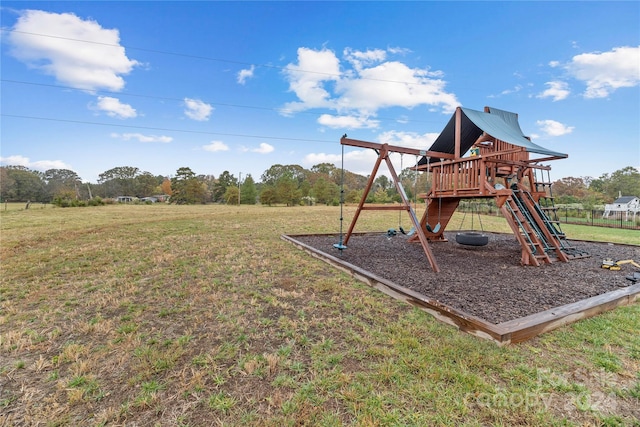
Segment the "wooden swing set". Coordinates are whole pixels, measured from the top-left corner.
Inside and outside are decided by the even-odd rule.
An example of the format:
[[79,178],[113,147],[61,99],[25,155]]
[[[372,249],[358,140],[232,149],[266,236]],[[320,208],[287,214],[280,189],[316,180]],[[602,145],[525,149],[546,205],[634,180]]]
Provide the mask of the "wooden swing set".
[[[377,153],[377,159],[346,235],[341,237],[340,250],[346,249],[361,212],[365,210],[399,210],[408,212],[415,231],[408,241],[420,243],[433,272],[440,271],[428,242],[446,242],[444,232],[462,199],[493,198],[522,247],[521,264],[538,266],[542,264],[590,256],[568,244],[557,219],[549,175],[550,167],[540,163],[569,157],[565,154],[551,151],[535,144],[522,134],[516,114],[488,107],[481,111],[458,107],[445,128],[430,148],[426,150],[370,142],[341,137],[341,145],[372,149]],[[418,219],[389,156],[393,153],[407,154],[421,157],[413,169],[430,174],[431,186],[428,192],[417,196],[425,200],[426,206],[423,216]],[[391,205],[370,205],[365,202],[373,186],[379,167],[385,161],[402,203]],[[532,153],[540,156],[532,159]]]

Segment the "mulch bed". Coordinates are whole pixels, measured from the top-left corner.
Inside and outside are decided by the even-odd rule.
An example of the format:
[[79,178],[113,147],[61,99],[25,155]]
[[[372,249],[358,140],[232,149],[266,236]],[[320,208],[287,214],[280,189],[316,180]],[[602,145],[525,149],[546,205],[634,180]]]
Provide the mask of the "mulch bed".
[[619,272],[601,268],[603,259],[609,258],[614,260],[633,259],[640,264],[640,246],[636,246],[577,241],[569,242],[575,247],[590,253],[591,257],[543,265],[539,267],[520,265],[521,247],[513,235],[489,233],[489,244],[481,247],[464,246],[456,243],[455,232],[444,232],[448,242],[432,243],[430,246],[441,272],[434,274],[419,243],[409,243],[407,235],[399,234],[389,238],[386,233],[371,233],[351,236],[347,249],[340,251],[332,246],[339,241],[339,235],[317,235],[295,236],[296,240],[376,275],[452,307],[483,319],[488,322],[498,324],[609,292],[633,284],[625,277],[637,270],[631,265],[623,265]]

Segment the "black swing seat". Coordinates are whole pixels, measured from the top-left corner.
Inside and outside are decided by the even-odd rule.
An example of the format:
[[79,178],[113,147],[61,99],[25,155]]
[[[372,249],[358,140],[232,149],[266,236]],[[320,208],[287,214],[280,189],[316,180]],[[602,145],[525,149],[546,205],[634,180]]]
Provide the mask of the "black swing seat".
[[485,234],[481,232],[473,231],[461,231],[456,234],[456,241],[458,244],[470,246],[483,246],[487,245],[489,241],[489,237]]

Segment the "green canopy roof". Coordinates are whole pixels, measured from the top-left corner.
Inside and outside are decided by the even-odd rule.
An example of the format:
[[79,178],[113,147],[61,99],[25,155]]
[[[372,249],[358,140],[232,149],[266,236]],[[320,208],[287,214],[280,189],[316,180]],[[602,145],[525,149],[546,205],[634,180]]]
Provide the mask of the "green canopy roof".
[[[483,132],[499,140],[524,148],[529,152],[551,157],[568,158],[567,154],[556,152],[537,145],[525,137],[518,123],[517,114],[510,112],[489,107],[489,112],[479,111],[461,107],[461,139],[460,154],[466,153]],[[455,112],[432,146],[428,150],[451,154],[455,154]],[[426,157],[418,163],[422,164],[426,163]]]

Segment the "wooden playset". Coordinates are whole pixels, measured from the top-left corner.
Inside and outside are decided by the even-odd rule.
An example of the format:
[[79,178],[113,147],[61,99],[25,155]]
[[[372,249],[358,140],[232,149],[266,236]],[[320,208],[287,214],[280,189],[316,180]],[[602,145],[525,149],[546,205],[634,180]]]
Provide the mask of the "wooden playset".
[[[345,136],[340,140],[342,145],[373,149],[378,156],[348,231],[337,248],[346,249],[360,214],[363,210],[405,210],[409,215],[414,226],[409,241],[421,243],[433,272],[440,271],[429,243],[446,241],[444,233],[461,199],[493,198],[521,246],[521,264],[535,266],[556,261],[565,261],[590,255],[570,245],[560,227],[551,190],[550,167],[541,163],[553,160],[567,158],[567,154],[552,151],[535,144],[523,134],[519,125],[517,114],[489,107],[481,111],[458,107],[442,132],[428,150],[422,150],[350,139]],[[414,169],[430,175],[431,189],[418,197],[425,199],[426,207],[423,215],[419,220],[414,211],[389,157],[392,153],[410,154],[420,158]],[[403,201],[398,205],[365,205],[382,161],[385,161],[394,184]]]

